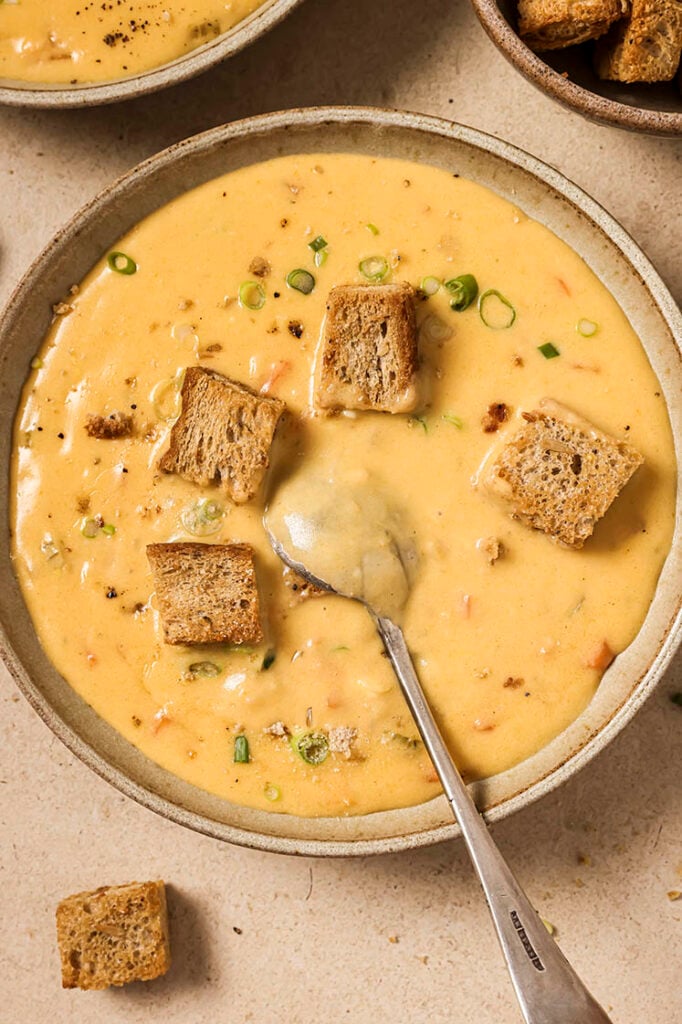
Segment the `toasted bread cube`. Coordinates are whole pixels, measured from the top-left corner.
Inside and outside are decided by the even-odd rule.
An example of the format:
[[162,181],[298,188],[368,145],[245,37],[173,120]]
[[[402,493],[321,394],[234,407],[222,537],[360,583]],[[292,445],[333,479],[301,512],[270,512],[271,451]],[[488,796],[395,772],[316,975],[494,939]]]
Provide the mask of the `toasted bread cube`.
[[605,33],[616,20],[623,17],[629,8],[629,0],[518,0],[519,35],[532,50],[541,51],[562,48],[597,38]]
[[409,284],[387,285],[348,285],[335,287],[329,295],[320,353],[316,398],[317,405],[324,409],[371,410],[395,413],[411,412],[416,407],[418,399],[415,377],[418,363],[417,336],[414,303],[416,294]]
[[647,82],[670,81],[675,77],[682,53],[682,0],[633,0],[629,16],[615,26],[599,44],[595,53],[595,67],[599,78],[624,82]]
[[104,989],[110,986],[120,986],[133,981],[148,981],[167,973],[171,963],[165,888],[163,881],[104,887],[70,896],[58,905],[56,913],[57,934],[61,963],[63,988]]
[[88,414],[86,418],[85,428],[88,436],[107,440],[130,436],[133,429],[133,421],[132,416],[117,410],[115,410],[108,415]]
[[237,503],[247,502],[257,494],[270,461],[270,451],[276,427],[285,406],[280,400],[256,394],[248,388],[214,371],[201,367],[190,367],[186,370],[181,393],[182,410],[171,431],[169,447],[159,461],[159,467],[163,472],[174,473],[203,487],[217,481],[224,493]]
[[544,399],[537,409],[523,414],[524,424],[508,439],[504,439],[483,466],[479,482],[481,489],[502,506],[512,518],[543,532],[562,545],[579,550],[591,535],[598,520],[604,515],[637,468],[642,464],[643,458],[631,445],[607,435],[559,403]]
[[212,544],[188,542],[151,544],[147,546],[147,556],[152,569],[165,642],[174,645],[194,645],[210,643],[245,644],[259,643],[263,640],[253,548],[246,544]]

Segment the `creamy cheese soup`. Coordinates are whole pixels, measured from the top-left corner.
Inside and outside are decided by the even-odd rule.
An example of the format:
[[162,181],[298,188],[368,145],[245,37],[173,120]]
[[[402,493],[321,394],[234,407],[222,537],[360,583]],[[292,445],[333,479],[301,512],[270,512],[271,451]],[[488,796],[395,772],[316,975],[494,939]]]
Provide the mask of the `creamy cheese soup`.
[[[16,570],[42,646],[61,673],[97,712],[151,758],[188,781],[237,803],[304,815],[358,814],[425,801],[439,786],[366,609],[357,602],[326,594],[306,598],[288,585],[262,525],[265,502],[309,472],[391,509],[407,532],[415,570],[401,619],[421,679],[457,763],[468,779],[499,773],[537,751],[575,719],[594,695],[609,655],[627,648],[643,621],[672,537],[676,466],[665,402],[639,341],[613,298],[576,253],[522,211],[479,185],[428,166],[354,155],[319,154],[283,158],[237,171],[185,194],[138,225],[56,306],[54,323],[30,369],[15,426],[13,539]],[[512,432],[521,413],[547,395],[641,451],[645,461],[581,550],[568,550],[517,522],[472,486],[472,478],[500,434],[487,432],[490,405],[505,403]],[[319,416],[312,407],[315,356],[329,292],[337,284],[367,283],[364,275],[424,285],[418,305],[421,404],[412,415],[366,412]],[[156,469],[176,416],[183,370],[203,365],[287,403],[275,441],[271,472],[264,494],[244,505],[231,505],[216,486],[201,487]],[[152,542],[247,542],[255,549],[266,643],[252,650],[165,644],[145,547]],[[458,313],[443,282],[465,274],[504,298],[482,315],[475,301]],[[133,435],[107,441],[87,435],[86,417],[115,411],[133,416]],[[308,511],[312,522],[325,503],[312,487]],[[294,511],[306,519],[305,499],[299,493]]]
[[107,3],[86,0],[0,0],[0,78],[12,80],[61,85],[111,80],[129,76],[163,65],[208,42],[232,27],[261,5],[264,0],[190,0],[111,0]]

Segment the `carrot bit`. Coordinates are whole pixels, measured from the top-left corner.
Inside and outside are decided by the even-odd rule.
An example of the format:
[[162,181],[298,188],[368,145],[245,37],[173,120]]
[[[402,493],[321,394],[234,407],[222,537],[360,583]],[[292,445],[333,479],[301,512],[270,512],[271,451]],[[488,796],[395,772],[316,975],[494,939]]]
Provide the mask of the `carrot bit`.
[[86,652],[86,660],[89,668],[93,668],[97,665],[98,661],[97,656],[90,652]]
[[585,663],[587,668],[595,669],[602,672],[606,670],[613,661],[616,655],[605,640],[602,640],[591,652],[588,656]]

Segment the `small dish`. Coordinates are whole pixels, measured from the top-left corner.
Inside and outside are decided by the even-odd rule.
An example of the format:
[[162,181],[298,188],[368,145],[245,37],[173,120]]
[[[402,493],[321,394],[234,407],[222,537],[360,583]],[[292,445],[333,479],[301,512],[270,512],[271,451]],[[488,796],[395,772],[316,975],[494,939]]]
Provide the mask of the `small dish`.
[[253,13],[216,38],[172,61],[138,74],[106,81],[64,86],[55,86],[4,79],[0,77],[0,104],[53,109],[97,106],[135,98],[175,85],[200,74],[237,53],[258,39],[276,25],[300,4],[301,0],[265,0]]
[[654,135],[674,137],[682,135],[682,92],[677,80],[653,85],[643,85],[601,81],[591,66],[591,43],[536,55],[521,39],[516,32],[516,0],[472,0],[473,6],[484,29],[507,60],[529,81],[556,101],[598,123]]
[[[25,275],[0,318],[0,454],[0,654],[34,709],[77,756],[121,791],[169,819],[222,840],[276,852],[331,856],[392,852],[437,842],[459,834],[443,796],[415,807],[348,818],[305,818],[239,807],[187,784],[145,757],[95,714],[50,664],[38,641],[13,570],[10,552],[9,493],[12,424],[29,363],[50,323],[53,303],[88,272],[104,251],[140,220],[185,191],[229,171],[276,156],[308,152],[351,152],[416,160],[471,178],[515,203],[573,247],[612,292],[643,342],[667,403],[679,463],[682,459],[682,315],[650,262],[618,224],[585,193],[539,160],[501,141],[466,127],[422,115],[360,108],[321,108],[270,114],[223,126],[178,144],[147,161],[102,192],[63,228]],[[682,616],[682,495],[677,497],[677,530],[650,609],[638,636],[604,676],[595,697],[582,715],[548,746],[513,769],[474,785],[475,794],[489,821],[498,820],[554,789],[601,751],[639,709],[667,667],[679,641]]]

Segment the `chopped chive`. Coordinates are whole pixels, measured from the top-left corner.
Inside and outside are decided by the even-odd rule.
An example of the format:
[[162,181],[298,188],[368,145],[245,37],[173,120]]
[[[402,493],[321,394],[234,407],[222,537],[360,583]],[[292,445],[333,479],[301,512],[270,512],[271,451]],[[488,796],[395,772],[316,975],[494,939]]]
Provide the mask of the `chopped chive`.
[[473,303],[478,294],[478,284],[476,278],[470,274],[464,274],[445,282],[444,285],[451,297],[450,304],[451,309],[457,312],[463,312]]
[[104,524],[101,529],[103,533],[109,536],[113,536],[116,532],[116,527],[112,524]]
[[109,252],[107,259],[107,264],[111,270],[120,274],[128,276],[135,274],[138,268],[137,264],[131,257],[124,253],[119,251]]
[[442,283],[436,276],[427,276],[422,279],[419,287],[421,292],[430,297],[438,292]]
[[243,734],[235,737],[234,748],[234,763],[249,763],[250,757],[249,745],[247,737]]
[[552,359],[557,357],[560,355],[560,351],[556,348],[554,344],[550,342],[546,342],[538,347],[538,351],[543,355],[545,359]]
[[82,521],[80,529],[81,534],[88,539],[93,539],[99,534],[100,526],[96,520],[92,518],[87,518]]
[[210,661],[203,661],[189,664],[189,672],[192,676],[209,678],[218,676],[221,671],[220,666]]
[[350,649],[348,646],[344,645],[338,645],[330,649],[332,653],[349,651]]
[[377,283],[382,281],[389,274],[389,265],[386,259],[380,256],[372,256],[364,259],[360,262],[358,268],[360,272],[366,279]]
[[379,228],[375,224],[371,223],[367,223],[366,228],[375,236],[379,235]]
[[180,412],[181,402],[180,394],[184,378],[184,369],[177,371],[175,377],[159,381],[152,390],[151,397],[155,413],[159,419],[168,421],[177,418]]
[[207,536],[218,532],[221,528],[221,521],[224,514],[224,509],[220,503],[212,499],[201,499],[181,512],[180,519],[183,528],[193,536]]
[[238,293],[238,298],[240,306],[255,311],[262,309],[265,304],[266,298],[265,290],[260,283],[252,281],[246,281],[240,285]]
[[279,787],[271,783],[267,783],[264,788],[264,797],[271,802],[275,802],[281,798],[281,791]]
[[307,763],[313,765],[319,765],[328,757],[329,745],[328,740],[324,733],[318,732],[310,732],[291,738],[290,742],[292,747],[299,756]]
[[418,416],[411,416],[408,421],[408,423],[413,424],[417,424],[421,425],[425,433],[428,433],[428,426],[425,418]]
[[448,423],[454,426],[459,430],[463,430],[463,422],[461,418],[453,414],[443,414],[442,419]]
[[31,361],[30,365],[32,369],[41,369],[44,365],[43,361],[40,357],[36,356]]
[[308,243],[308,247],[316,253],[317,253],[326,248],[328,244],[324,237],[319,235]]
[[588,338],[594,336],[597,332],[599,328],[598,324],[586,318],[581,318],[576,325],[576,331],[583,337]]
[[326,249],[315,252],[314,261],[316,267],[321,267],[326,263],[329,253]]
[[310,294],[313,290],[315,286],[315,278],[309,271],[298,268],[291,271],[286,278],[286,284],[291,288],[304,294]]
[[509,300],[496,289],[489,289],[480,296],[478,304],[479,314],[484,324],[488,327],[495,330],[509,329],[516,320],[516,310]]
[[670,695],[670,701],[678,707],[682,707],[682,692],[677,692]]
[[267,671],[274,663],[276,659],[276,653],[273,649],[266,652],[266,653],[263,659],[262,666],[262,670]]

